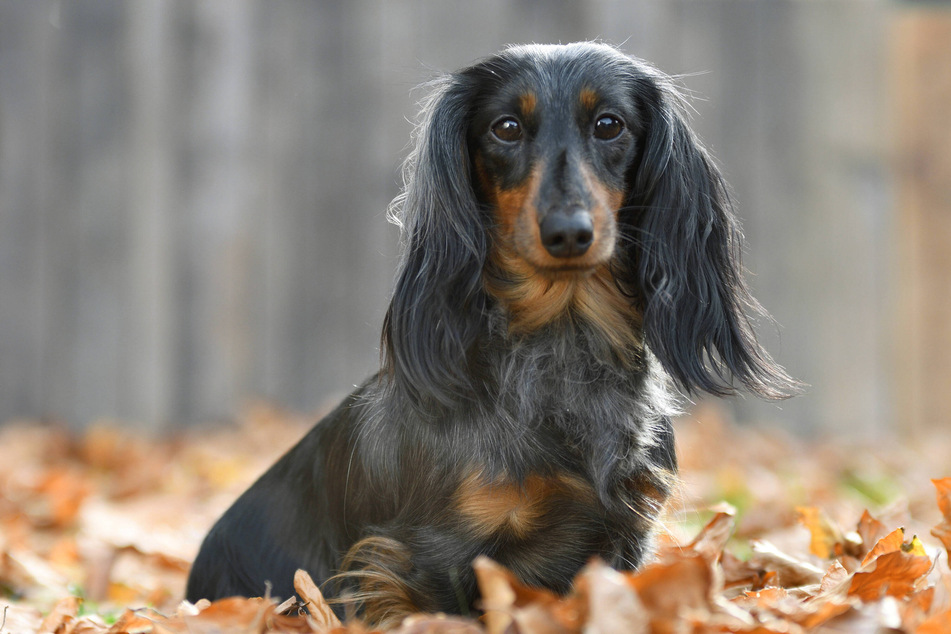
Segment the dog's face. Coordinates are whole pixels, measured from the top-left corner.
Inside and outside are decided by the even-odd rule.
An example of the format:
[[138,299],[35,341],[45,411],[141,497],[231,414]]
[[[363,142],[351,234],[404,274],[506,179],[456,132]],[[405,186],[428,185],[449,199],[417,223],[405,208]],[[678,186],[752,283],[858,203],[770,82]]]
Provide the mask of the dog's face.
[[411,398],[451,404],[475,391],[466,364],[489,328],[486,315],[504,315],[510,336],[575,338],[582,328],[588,341],[598,341],[599,355],[635,368],[647,348],[681,387],[720,395],[732,393],[735,380],[766,398],[781,398],[796,390],[796,384],[757,342],[749,316],[764,313],[745,285],[740,258],[741,232],[721,173],[688,126],[683,102],[673,80],[648,64],[599,43],[513,47],[445,78],[425,105],[414,151],[408,159],[406,191],[395,203],[406,249],[383,333],[388,367]]
[[525,273],[555,279],[589,274],[612,259],[617,237],[617,212],[629,194],[628,174],[637,154],[640,116],[629,89],[604,69],[602,58],[567,54],[563,47],[532,47],[510,53],[504,72],[489,76],[483,84],[481,100],[472,117],[469,140],[475,182],[480,198],[493,214],[495,258],[505,261],[505,269],[526,269]]

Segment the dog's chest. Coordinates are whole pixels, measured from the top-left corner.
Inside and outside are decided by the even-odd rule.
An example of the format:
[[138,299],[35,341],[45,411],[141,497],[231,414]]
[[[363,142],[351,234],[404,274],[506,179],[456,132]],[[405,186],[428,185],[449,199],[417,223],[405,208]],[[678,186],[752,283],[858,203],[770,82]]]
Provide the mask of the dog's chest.
[[622,459],[639,447],[650,444],[649,434],[652,422],[658,416],[650,389],[644,389],[650,380],[646,372],[633,371],[603,363],[591,351],[579,346],[553,345],[523,348],[494,364],[498,371],[491,382],[496,388],[489,400],[492,404],[476,423],[485,442],[483,457],[495,475],[498,471],[493,465],[509,466],[512,473],[522,479],[534,471],[554,468],[583,473],[592,461]]
[[565,364],[546,364],[510,374],[496,398],[494,408],[465,427],[478,429],[477,440],[466,438],[459,444],[466,449],[457,453],[461,466],[451,503],[475,534],[487,536],[503,533],[519,539],[550,524],[573,517],[600,515],[606,503],[604,480],[622,481],[649,442],[650,426],[630,382]]
[[566,515],[584,509],[585,514],[596,514],[599,504],[593,488],[580,477],[565,473],[542,476],[534,473],[520,482],[504,477],[490,478],[482,473],[474,471],[468,474],[454,491],[451,504],[468,533],[480,538],[491,538],[505,536],[518,540],[531,537],[559,520],[564,520]]

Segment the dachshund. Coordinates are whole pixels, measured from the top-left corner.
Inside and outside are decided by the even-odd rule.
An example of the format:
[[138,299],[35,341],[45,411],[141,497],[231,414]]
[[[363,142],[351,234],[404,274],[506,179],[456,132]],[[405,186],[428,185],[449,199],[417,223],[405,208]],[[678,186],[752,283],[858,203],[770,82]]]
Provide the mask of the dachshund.
[[636,569],[648,556],[660,513],[677,479],[672,420],[681,394],[733,395],[740,386],[767,400],[792,396],[800,387],[756,341],[752,319],[766,314],[747,289],[740,262],[741,234],[723,178],[687,123],[683,101],[673,79],[603,43],[514,46],[432,84],[404,169],[405,186],[389,211],[401,228],[402,248],[395,289],[384,319],[380,371],[356,389],[238,499],[206,536],[188,579],[187,599],[293,594],[293,573],[303,568],[337,600],[352,602],[368,622],[393,622],[413,611],[465,613],[478,607],[472,560],[483,554],[505,565],[525,584],[565,594],[578,570],[594,556],[619,569]]

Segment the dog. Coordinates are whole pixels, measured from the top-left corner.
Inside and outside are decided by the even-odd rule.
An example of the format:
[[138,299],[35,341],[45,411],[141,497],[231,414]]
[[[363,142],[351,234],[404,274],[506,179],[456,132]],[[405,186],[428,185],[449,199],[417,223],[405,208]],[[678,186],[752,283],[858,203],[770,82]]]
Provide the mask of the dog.
[[579,569],[594,556],[619,569],[636,569],[650,554],[651,538],[678,471],[671,422],[680,394],[732,395],[740,385],[764,399],[786,398],[799,386],[757,342],[750,320],[765,313],[747,289],[740,262],[741,233],[724,180],[687,123],[685,105],[673,79],[603,43],[514,46],[432,84],[404,171],[405,188],[390,208],[404,240],[395,289],[384,320],[380,371],[356,389],[238,499],[208,533],[189,575],[187,599],[293,594],[293,573],[303,568],[338,601],[353,601],[368,622],[392,622],[415,611],[460,613],[476,609],[477,589],[471,562],[481,554],[497,560],[526,584],[566,593]]

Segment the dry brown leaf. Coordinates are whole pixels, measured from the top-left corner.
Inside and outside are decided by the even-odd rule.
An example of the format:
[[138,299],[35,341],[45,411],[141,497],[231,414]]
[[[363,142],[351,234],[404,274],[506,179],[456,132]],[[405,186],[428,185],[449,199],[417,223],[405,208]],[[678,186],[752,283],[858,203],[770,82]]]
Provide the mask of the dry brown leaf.
[[736,510],[731,506],[722,504],[721,509],[701,530],[698,534],[685,548],[701,555],[708,561],[713,563],[719,560],[727,543],[735,528],[735,518]]
[[[847,610],[841,614],[824,622],[818,630],[824,634],[841,633],[876,634],[898,634],[902,632],[897,600],[892,597],[884,597],[882,600],[868,603],[856,602]],[[811,632],[816,630],[806,630]]]
[[82,602],[80,598],[73,596],[69,596],[58,601],[47,616],[43,620],[38,629],[39,632],[55,632],[60,628],[65,628],[67,624],[76,618],[78,614],[80,606]]
[[798,520],[809,530],[811,538],[810,543],[810,552],[823,559],[827,559],[835,554],[837,545],[845,541],[843,533],[821,510],[814,507],[797,507]]
[[930,617],[919,625],[914,634],[948,634],[951,630],[951,610],[946,610]]
[[103,491],[111,498],[123,498],[142,495],[160,487],[165,482],[166,466],[169,459],[168,448],[132,434],[114,424],[97,423],[88,428],[83,437],[77,441],[77,453],[91,470],[105,472],[113,476],[104,484]]
[[940,511],[946,519],[951,519],[951,477],[946,478],[932,479],[932,483],[936,487],[937,493],[937,504]]
[[832,620],[843,616],[849,613],[853,608],[848,602],[828,601],[814,606],[814,611],[798,622],[802,627],[809,631]]
[[[274,603],[266,598],[249,598],[232,597],[214,602],[196,615],[185,615],[183,620],[189,634],[214,634],[225,632],[255,634],[268,631],[293,632],[313,632],[306,619],[278,615]],[[166,626],[171,625],[156,619],[155,624]]]
[[341,622],[332,610],[319,589],[305,570],[300,569],[295,572],[294,581],[294,586],[303,603],[307,606],[308,611],[315,624],[321,628],[332,628],[341,626]]
[[621,573],[611,568],[601,561],[594,561],[584,568],[576,583],[576,592],[587,599],[588,611],[588,619],[584,626],[585,634],[614,634],[620,632],[631,634],[640,634],[648,632],[649,616],[637,594]]
[[263,628],[263,623],[269,611],[273,609],[272,604],[267,600],[262,598],[248,599],[233,597],[212,602],[209,606],[196,615],[185,616],[184,620],[189,629],[199,633],[212,632],[228,629],[238,632],[245,632],[258,631]]
[[[154,627],[153,621],[142,614],[127,609],[108,630],[109,634],[147,634],[153,631]],[[152,615],[157,617],[160,615]]]
[[42,523],[48,522],[57,527],[66,527],[74,522],[85,499],[90,493],[92,488],[85,475],[72,468],[64,467],[55,467],[48,470],[42,481],[37,488],[38,502],[43,500],[44,504],[34,507],[32,515],[35,522]]
[[916,631],[921,624],[927,620],[929,616],[935,616],[932,613],[932,607],[935,602],[935,587],[931,586],[924,589],[912,593],[899,604],[899,609],[903,626],[908,631]]
[[902,545],[904,542],[904,528],[898,528],[881,538],[875,545],[866,555],[861,564],[863,568],[878,557],[884,554],[901,550]]
[[724,588],[728,589],[748,586],[751,591],[763,590],[769,577],[769,573],[751,564],[747,561],[743,561],[728,551],[724,551],[721,556],[720,563],[723,579]]
[[935,593],[935,587],[932,586],[909,595],[907,602],[909,607],[923,614],[928,614],[931,610]]
[[704,615],[709,612],[713,587],[713,576],[711,567],[702,556],[694,554],[687,554],[662,562],[651,564],[640,572],[625,574],[626,582],[637,591],[639,599],[654,621],[673,618],[683,611],[689,611]]
[[586,619],[586,610],[582,601],[572,596],[562,598],[547,590],[531,588],[520,583],[510,571],[486,557],[478,557],[473,564],[482,599],[482,607],[485,611],[484,620],[488,634],[503,634],[515,623],[521,631],[542,634],[554,634],[578,630]]
[[817,596],[826,595],[838,591],[850,579],[851,575],[845,567],[838,561],[833,561],[820,582],[819,590]]
[[580,624],[574,627],[569,627],[560,621],[555,612],[545,605],[534,603],[517,609],[512,613],[516,632],[522,632],[534,634],[566,634],[580,632]]
[[860,537],[864,551],[856,554],[863,556],[888,532],[886,526],[870,514],[868,510],[865,510],[858,523],[856,531]]
[[407,617],[403,622],[395,634],[481,634],[484,630],[474,621],[460,617],[452,617],[444,615],[417,614]]
[[48,593],[57,596],[63,596],[69,594],[67,577],[40,557],[33,553],[21,550],[0,552],[0,583],[13,589],[20,594],[31,595]]
[[748,610],[760,621],[777,620],[782,623],[795,623],[807,628],[816,627],[847,612],[851,607],[846,601],[825,601],[813,603],[803,602],[783,588],[772,587],[756,592],[749,592],[733,600],[734,604]]
[[916,590],[916,582],[929,572],[932,564],[929,558],[905,553],[899,550],[880,554],[869,564],[853,576],[848,592],[848,596],[858,598],[864,601],[876,601],[884,596],[905,597]]
[[11,605],[4,603],[0,603],[0,630],[3,634],[10,633],[39,631],[39,627],[44,620],[38,609],[27,606],[19,605]]
[[831,564],[821,580],[818,590],[811,596],[801,603],[804,611],[794,616],[794,622],[808,629],[816,627],[836,618],[846,615],[852,608],[851,602],[847,595],[848,588],[853,575],[836,559]]
[[110,627],[97,615],[89,615],[75,619],[66,626],[62,631],[56,634],[108,634]]
[[782,552],[771,543],[764,540],[755,540],[751,543],[753,554],[750,559],[751,564],[764,570],[776,573],[775,583],[785,587],[796,587],[820,583],[824,575],[823,571],[810,563],[801,560]]
[[937,499],[937,504],[944,519],[932,529],[931,535],[939,539],[944,547],[946,552],[948,564],[951,567],[951,477],[947,478],[935,479],[931,480],[936,489]]
[[485,612],[484,619],[489,634],[503,634],[513,623],[512,611],[514,610],[516,599],[516,593],[513,587],[515,580],[513,575],[487,558],[480,557],[475,560],[473,565],[481,596],[482,608]]
[[771,587],[756,591],[752,591],[746,592],[732,600],[733,604],[740,606],[749,611],[757,610],[770,611],[774,611],[780,603],[792,600],[785,588]]

